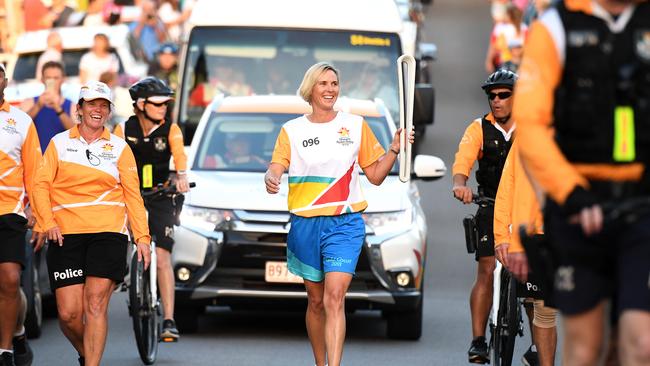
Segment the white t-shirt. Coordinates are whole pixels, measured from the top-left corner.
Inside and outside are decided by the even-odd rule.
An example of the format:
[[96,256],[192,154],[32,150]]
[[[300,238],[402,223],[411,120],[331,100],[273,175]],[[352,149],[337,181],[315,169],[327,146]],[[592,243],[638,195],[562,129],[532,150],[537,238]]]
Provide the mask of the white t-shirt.
[[280,164],[289,169],[289,187],[288,204],[290,212],[302,217],[329,216],[362,211],[368,207],[360,188],[358,167],[364,168],[371,165],[384,154],[384,150],[363,117],[338,111],[336,118],[326,123],[312,123],[304,116],[289,121],[284,124],[276,142],[272,162]]
[[82,56],[79,65],[79,69],[85,71],[87,77],[86,82],[90,80],[98,81],[102,73],[109,71],[117,73],[119,70],[119,60],[115,54],[111,53],[104,57],[100,58],[92,52],[88,52]]

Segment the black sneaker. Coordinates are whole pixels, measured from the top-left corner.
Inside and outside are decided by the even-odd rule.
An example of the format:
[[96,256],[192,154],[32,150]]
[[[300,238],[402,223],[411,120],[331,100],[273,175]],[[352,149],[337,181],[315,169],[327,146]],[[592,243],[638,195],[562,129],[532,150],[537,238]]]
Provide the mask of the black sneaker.
[[165,319],[163,322],[162,332],[160,338],[162,342],[177,342],[179,338],[179,333],[174,320],[172,319]]
[[488,346],[485,337],[481,336],[475,338],[471,343],[470,347],[468,351],[469,362],[479,364],[485,364],[489,363]]
[[24,334],[20,336],[16,336],[12,338],[14,353],[14,361],[16,366],[31,366],[33,359],[33,352],[27,341],[26,337]]
[[539,363],[538,354],[537,352],[532,350],[532,345],[525,353],[522,358],[522,361],[525,366],[537,366]]
[[3,366],[15,366],[13,354],[12,352],[6,352],[6,351],[1,354],[0,355],[0,365]]

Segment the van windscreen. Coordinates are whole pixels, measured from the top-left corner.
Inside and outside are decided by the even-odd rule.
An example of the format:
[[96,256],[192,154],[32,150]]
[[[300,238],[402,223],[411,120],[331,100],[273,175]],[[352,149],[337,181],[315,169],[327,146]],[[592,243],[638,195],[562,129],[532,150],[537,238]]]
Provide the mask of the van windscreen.
[[328,61],[334,64],[340,71],[341,96],[363,99],[381,98],[396,119],[398,112],[398,98],[396,61],[401,52],[399,37],[395,34],[368,32],[342,31],[267,29],[196,27],[192,31],[184,67],[183,85],[181,89],[179,122],[187,124],[186,137],[188,143],[205,107],[219,94],[240,96],[245,95],[289,94],[295,95],[305,71],[316,62]]

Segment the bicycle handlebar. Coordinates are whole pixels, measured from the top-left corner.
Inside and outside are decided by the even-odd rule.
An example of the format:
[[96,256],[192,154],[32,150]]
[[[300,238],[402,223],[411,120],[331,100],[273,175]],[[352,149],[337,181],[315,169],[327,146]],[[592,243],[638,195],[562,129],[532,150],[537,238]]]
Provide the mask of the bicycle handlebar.
[[480,195],[474,194],[472,196],[472,202],[478,205],[494,205],[496,199]]
[[[162,195],[168,193],[177,193],[177,188],[176,184],[172,184],[167,186],[163,186],[162,184],[159,184],[156,188],[150,191],[145,191],[141,192],[141,197],[142,195],[143,199],[151,198],[155,196]],[[194,182],[190,182],[189,185],[190,188],[194,188],[197,184]]]

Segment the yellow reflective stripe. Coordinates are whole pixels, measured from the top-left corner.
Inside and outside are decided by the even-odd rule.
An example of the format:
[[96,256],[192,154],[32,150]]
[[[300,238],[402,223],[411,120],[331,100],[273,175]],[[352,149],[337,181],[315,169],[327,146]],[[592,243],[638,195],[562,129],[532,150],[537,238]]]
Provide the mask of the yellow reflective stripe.
[[153,178],[152,174],[153,168],[152,164],[147,164],[143,166],[142,171],[142,187],[145,188],[152,188],[153,186]]
[[635,160],[635,137],[634,114],[633,108],[629,106],[617,106],[615,110],[614,123],[615,121],[614,142],[614,146],[613,157],[615,162],[630,162]]

